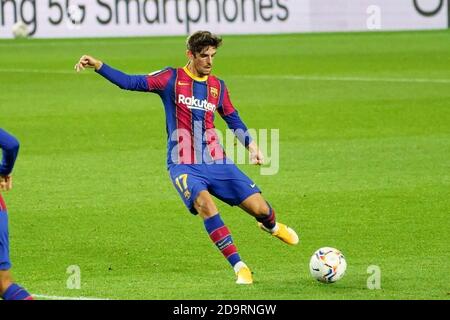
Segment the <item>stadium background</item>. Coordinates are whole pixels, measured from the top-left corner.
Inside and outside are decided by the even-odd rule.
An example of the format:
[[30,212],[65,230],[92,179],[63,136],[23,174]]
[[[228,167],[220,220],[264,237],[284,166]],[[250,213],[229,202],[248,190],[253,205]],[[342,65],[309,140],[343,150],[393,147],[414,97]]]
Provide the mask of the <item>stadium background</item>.
[[[0,63],[0,125],[18,136],[22,145],[15,173],[15,189],[5,195],[10,211],[11,244],[14,276],[40,298],[91,297],[114,299],[450,299],[448,272],[450,155],[449,1],[302,1],[57,1],[0,1]],[[294,226],[300,233],[301,244],[294,248],[286,247],[258,231],[252,219],[239,211],[220,204],[221,213],[232,231],[239,250],[256,275],[254,287],[237,287],[230,269],[205,235],[201,222],[187,214],[165,171],[165,139],[163,110],[156,96],[121,91],[91,72],[75,75],[72,69],[79,56],[87,52],[128,73],[148,73],[168,65],[181,66],[185,63],[184,40],[188,31],[207,28],[224,36],[224,45],[216,59],[215,73],[227,82],[238,110],[250,128],[280,129],[280,171],[274,176],[262,176],[257,168],[247,165],[240,167],[258,183],[286,223]],[[349,266],[345,279],[329,287],[312,280],[307,269],[310,255],[321,246],[335,246],[345,253]],[[12,39],[11,26],[20,19],[27,23],[33,39]],[[371,289],[374,266],[381,270],[381,289]]]

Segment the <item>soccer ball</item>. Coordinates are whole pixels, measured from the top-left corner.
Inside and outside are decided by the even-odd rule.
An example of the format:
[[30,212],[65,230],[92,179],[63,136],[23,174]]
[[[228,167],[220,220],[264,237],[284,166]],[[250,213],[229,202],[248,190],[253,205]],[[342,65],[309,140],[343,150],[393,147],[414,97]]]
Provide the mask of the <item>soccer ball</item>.
[[16,23],[15,23],[12,28],[12,31],[14,38],[24,38],[28,37],[28,33],[29,34],[27,25],[24,22],[20,21]]
[[347,265],[346,260],[343,254],[338,250],[334,248],[328,247],[324,247],[317,250],[312,256],[310,260],[310,271],[312,276],[319,281],[326,283],[332,283],[337,281],[343,277],[345,273]]

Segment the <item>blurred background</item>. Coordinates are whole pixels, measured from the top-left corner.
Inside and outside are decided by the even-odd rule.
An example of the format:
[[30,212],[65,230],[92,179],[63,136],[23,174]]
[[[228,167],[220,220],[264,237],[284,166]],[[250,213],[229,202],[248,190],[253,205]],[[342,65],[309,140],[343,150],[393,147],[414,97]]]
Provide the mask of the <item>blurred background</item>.
[[221,0],[100,0],[93,1],[81,0],[51,0],[47,1],[29,0],[1,0],[0,5],[0,38],[10,38],[14,36],[13,25],[21,21],[26,27],[28,35],[37,38],[101,37],[181,35],[188,34],[194,30],[207,29],[220,34],[270,34],[327,31],[409,30],[436,29],[444,29],[449,27],[449,8],[447,0],[364,0],[360,1],[342,0]]

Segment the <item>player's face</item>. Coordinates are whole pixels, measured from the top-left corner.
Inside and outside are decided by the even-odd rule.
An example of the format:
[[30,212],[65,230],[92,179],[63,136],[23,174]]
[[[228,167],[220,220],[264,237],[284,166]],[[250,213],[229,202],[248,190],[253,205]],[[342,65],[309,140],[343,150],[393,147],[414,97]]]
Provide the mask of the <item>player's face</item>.
[[200,53],[192,54],[191,57],[191,61],[195,70],[198,74],[200,76],[205,76],[210,74],[212,69],[214,56],[215,56],[217,49],[213,47],[209,46],[201,51]]

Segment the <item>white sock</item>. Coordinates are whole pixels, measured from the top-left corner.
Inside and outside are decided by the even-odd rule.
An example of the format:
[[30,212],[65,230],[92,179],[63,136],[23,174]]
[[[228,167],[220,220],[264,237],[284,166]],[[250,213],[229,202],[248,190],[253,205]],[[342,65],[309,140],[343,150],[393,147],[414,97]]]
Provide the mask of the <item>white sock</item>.
[[271,229],[270,230],[271,233],[274,233],[278,231],[279,227],[277,223],[276,223],[274,227]]
[[247,267],[247,265],[242,261],[240,261],[234,265],[233,268],[236,274],[237,273],[238,273],[241,268],[243,267]]

